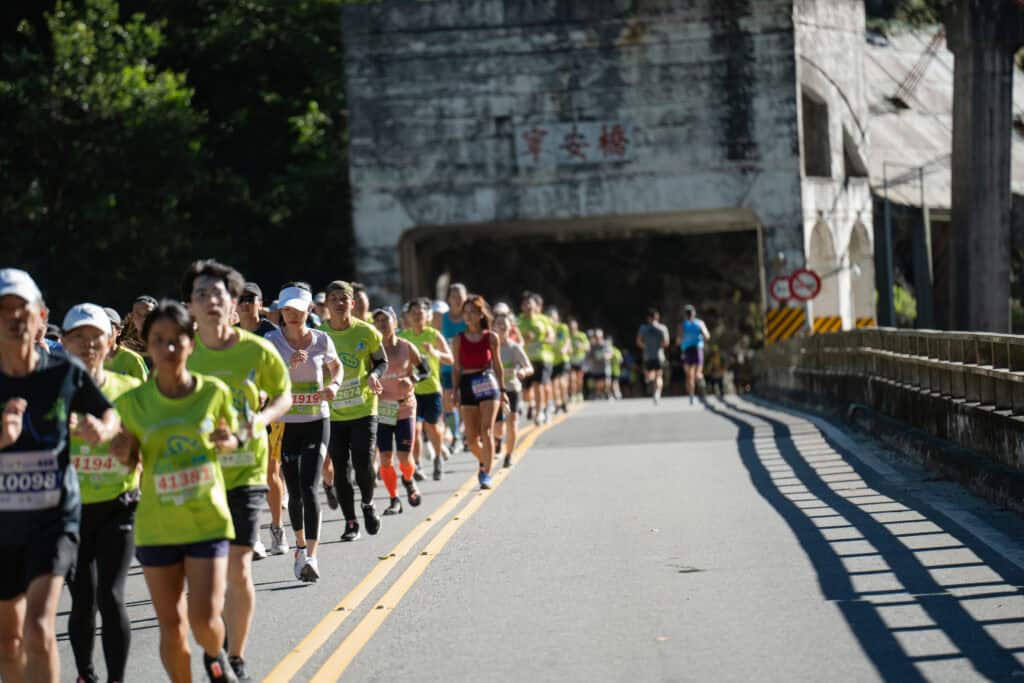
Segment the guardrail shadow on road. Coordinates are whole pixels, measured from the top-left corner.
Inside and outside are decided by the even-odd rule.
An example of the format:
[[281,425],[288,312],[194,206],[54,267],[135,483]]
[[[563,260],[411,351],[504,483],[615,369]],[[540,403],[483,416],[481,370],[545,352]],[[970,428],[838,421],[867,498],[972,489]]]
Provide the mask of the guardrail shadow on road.
[[[1024,652],[1024,647],[1004,647],[990,632],[1020,632],[1024,623],[1024,607],[1018,602],[993,619],[990,612],[978,619],[972,613],[980,610],[978,601],[1021,596],[1024,572],[977,540],[945,516],[895,489],[815,428],[813,440],[829,445],[827,451],[817,445],[803,453],[800,445],[811,441],[806,434],[794,434],[788,423],[774,416],[733,402],[706,402],[709,411],[733,423],[739,430],[737,441],[741,458],[758,493],[783,517],[815,568],[822,593],[838,607],[860,645],[884,680],[926,681],[930,666],[965,659],[978,674],[992,680],[1023,680],[1024,669],[1014,654]],[[818,461],[835,470],[830,453],[840,454],[869,490],[845,486],[857,495],[844,495],[830,473],[817,470]],[[877,518],[890,513],[916,513],[921,519],[908,521],[934,525],[938,530],[899,533],[908,520],[887,522]],[[925,555],[942,551],[959,555],[949,564],[927,564]],[[889,580],[885,590],[859,590],[855,584],[875,579]],[[933,573],[947,571],[968,575],[941,582]],[[910,547],[932,537],[942,545]],[[854,572],[847,564],[863,562],[869,569]],[[930,639],[925,643],[914,643],[915,633]],[[900,509],[873,510],[883,503]],[[761,437],[766,425],[770,428],[771,438]],[[843,532],[844,538],[828,538],[835,531]],[[948,640],[941,649],[934,646],[943,637]],[[817,519],[828,520],[828,526],[819,526]],[[842,552],[844,545],[855,552]]]

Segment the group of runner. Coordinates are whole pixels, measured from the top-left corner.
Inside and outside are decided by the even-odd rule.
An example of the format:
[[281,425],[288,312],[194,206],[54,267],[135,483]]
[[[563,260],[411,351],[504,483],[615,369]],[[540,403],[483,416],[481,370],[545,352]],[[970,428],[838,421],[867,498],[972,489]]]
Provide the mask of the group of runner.
[[[320,578],[321,488],[331,510],[340,508],[345,522],[342,542],[378,533],[384,516],[404,513],[399,479],[410,507],[420,506],[421,461],[433,461],[433,480],[444,478],[444,464],[461,445],[477,458],[479,488],[490,489],[495,458],[503,452],[506,468],[516,447],[519,403],[526,405],[526,417],[540,425],[581,398],[588,378],[599,393],[611,387],[613,348],[600,331],[583,332],[574,318],[565,321],[534,292],[523,293],[517,317],[506,303],[494,306],[459,283],[450,286],[446,303],[414,298],[397,311],[387,306],[370,310],[365,288],[338,279],[316,294],[306,282],[289,282],[267,309],[260,287],[223,263],[207,260],[193,262],[182,280],[181,302],[140,296],[124,319],[114,310],[87,303],[74,306],[64,317],[60,342],[46,339],[48,313],[41,292],[27,272],[9,268],[0,270],[0,545],[8,558],[0,569],[0,675],[5,681],[58,680],[55,611],[66,576],[73,601],[68,626],[79,681],[97,681],[93,658],[97,612],[103,617],[102,648],[108,681],[122,681],[132,637],[124,602],[125,581],[133,555],[141,565],[160,628],[160,658],[171,680],[190,679],[189,629],[204,652],[204,666],[211,681],[250,681],[244,653],[255,610],[252,560],[293,551],[294,578],[312,583]],[[642,328],[637,344],[661,361],[667,341]],[[260,514],[265,502],[271,511],[269,548],[260,539]],[[388,493],[389,505],[379,514],[373,500],[378,476]],[[288,544],[281,516],[287,508],[295,545]],[[660,397],[660,380],[650,361],[652,393]],[[701,322],[696,332],[701,347],[708,332]]]

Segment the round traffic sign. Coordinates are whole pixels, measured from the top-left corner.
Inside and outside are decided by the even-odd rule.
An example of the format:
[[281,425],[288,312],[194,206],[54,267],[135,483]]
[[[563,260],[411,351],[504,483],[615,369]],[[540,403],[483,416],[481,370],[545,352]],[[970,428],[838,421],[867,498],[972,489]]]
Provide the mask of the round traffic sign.
[[780,303],[784,303],[792,298],[791,285],[789,277],[780,275],[774,278],[769,285],[769,292],[771,297]]
[[804,268],[796,271],[789,277],[789,287],[793,297],[802,301],[808,301],[813,299],[820,293],[822,281],[819,275],[812,270]]

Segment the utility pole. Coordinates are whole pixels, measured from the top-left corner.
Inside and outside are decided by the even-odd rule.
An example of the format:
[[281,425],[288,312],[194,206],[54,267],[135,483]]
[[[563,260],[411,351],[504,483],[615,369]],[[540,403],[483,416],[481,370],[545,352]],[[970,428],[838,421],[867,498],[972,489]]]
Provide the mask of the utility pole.
[[951,311],[947,312],[949,329],[1001,332],[1009,332],[1010,260],[1012,90],[1015,51],[1024,43],[1024,5],[1016,0],[953,0],[947,10],[945,22],[949,48],[955,55],[952,181],[951,276],[947,284]]

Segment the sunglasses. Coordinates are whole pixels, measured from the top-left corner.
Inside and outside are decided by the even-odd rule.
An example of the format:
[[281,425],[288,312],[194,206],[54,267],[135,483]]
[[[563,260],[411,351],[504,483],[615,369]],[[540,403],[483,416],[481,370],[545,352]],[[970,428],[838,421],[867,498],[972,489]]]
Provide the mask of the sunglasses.
[[242,295],[239,299],[239,303],[245,303],[249,304],[254,303],[256,299],[255,295],[247,294],[249,295]]

